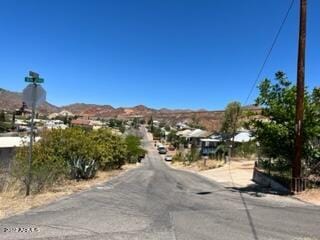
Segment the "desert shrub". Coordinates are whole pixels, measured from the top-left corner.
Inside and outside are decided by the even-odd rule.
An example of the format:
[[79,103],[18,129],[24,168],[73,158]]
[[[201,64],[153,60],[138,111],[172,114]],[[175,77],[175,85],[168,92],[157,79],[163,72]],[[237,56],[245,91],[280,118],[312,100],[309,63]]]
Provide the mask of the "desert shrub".
[[[58,181],[61,177],[65,175],[66,171],[66,167],[65,163],[61,157],[57,155],[54,155],[54,151],[49,147],[42,148],[42,144],[40,143],[34,145],[33,150],[33,156],[31,170],[31,180],[32,184],[31,186],[31,190],[37,192],[41,191],[45,186],[49,186]],[[15,159],[13,163],[12,172],[13,176],[20,180],[22,183],[27,184],[28,168],[29,170],[28,159],[28,147],[23,147],[18,149]]]
[[183,153],[179,151],[177,152],[176,153],[173,157],[172,160],[172,162],[182,162],[184,159]]
[[235,156],[245,158],[250,157],[255,154],[257,153],[257,147],[255,142],[253,141],[249,141],[251,142],[246,142],[237,144],[234,150],[234,154]]
[[127,147],[123,138],[122,137],[112,133],[109,129],[100,129],[97,131],[92,131],[89,137],[89,141],[94,144],[92,149],[93,153],[92,159],[94,159],[98,162],[100,169],[105,170],[113,169],[117,169],[121,168],[121,166],[125,164],[126,154]]
[[[88,131],[78,128],[69,128],[67,129],[56,129],[44,132],[40,141],[34,144],[31,171],[32,180],[31,190],[37,192],[42,190],[45,186],[49,186],[63,178],[80,179],[88,179],[94,177],[99,166],[101,170],[119,169],[125,162],[127,148],[124,139],[118,135],[112,134],[108,129],[101,129],[97,131]],[[28,164],[28,147],[18,148],[13,165],[13,175],[24,183],[27,184]]]
[[199,160],[200,158],[200,154],[198,149],[194,147],[193,146],[189,152],[185,154],[184,161],[187,164],[191,164],[191,163]]
[[129,163],[136,163],[139,159],[139,157],[146,154],[146,151],[142,148],[141,147],[141,141],[139,137],[132,135],[128,135],[125,139],[125,143],[127,148],[126,150],[127,158],[126,158]]

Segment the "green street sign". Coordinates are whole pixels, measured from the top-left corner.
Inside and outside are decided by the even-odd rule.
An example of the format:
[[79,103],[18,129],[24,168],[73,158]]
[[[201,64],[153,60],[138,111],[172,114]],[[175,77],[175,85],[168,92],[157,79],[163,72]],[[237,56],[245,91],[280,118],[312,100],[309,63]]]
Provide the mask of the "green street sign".
[[44,79],[42,78],[37,78],[29,77],[25,77],[25,82],[36,83],[43,83],[44,81]]

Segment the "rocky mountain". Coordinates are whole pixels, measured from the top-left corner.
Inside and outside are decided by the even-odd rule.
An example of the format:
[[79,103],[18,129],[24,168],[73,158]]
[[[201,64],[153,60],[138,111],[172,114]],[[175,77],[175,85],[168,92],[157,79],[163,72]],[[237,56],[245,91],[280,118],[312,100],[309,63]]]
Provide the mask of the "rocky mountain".
[[[13,111],[16,109],[20,108],[22,105],[22,93],[9,91],[4,89],[0,88],[0,109],[3,109],[9,111]],[[46,102],[39,106],[39,111],[44,114],[50,114],[50,113],[59,111],[59,107],[53,105],[47,102]]]
[[[40,106],[39,105],[38,111],[43,114],[48,114],[65,110],[79,116],[85,116],[99,118],[113,118],[126,119],[139,116],[148,119],[152,116],[156,120],[168,122],[172,124],[179,122],[187,122],[196,125],[200,125],[212,131],[217,130],[221,127],[221,123],[224,115],[224,111],[220,111],[194,110],[168,109],[164,108],[156,109],[149,108],[143,105],[140,105],[132,107],[125,107],[115,108],[109,105],[103,105],[79,103],[72,104],[60,107],[51,104],[46,102]],[[22,106],[22,93],[8,91],[0,88],[0,110],[3,109],[8,111],[12,111]],[[257,108],[248,106],[247,109],[252,109],[257,112]]]

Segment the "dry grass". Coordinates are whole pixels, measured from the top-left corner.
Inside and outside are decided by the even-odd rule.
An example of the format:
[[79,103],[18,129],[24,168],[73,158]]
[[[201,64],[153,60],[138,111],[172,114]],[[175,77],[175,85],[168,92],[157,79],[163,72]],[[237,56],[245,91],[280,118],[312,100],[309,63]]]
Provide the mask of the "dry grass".
[[124,165],[121,170],[115,170],[106,172],[98,171],[96,177],[90,180],[77,181],[71,180],[66,180],[60,183],[45,190],[40,193],[25,197],[24,192],[21,192],[21,185],[16,181],[8,188],[4,192],[0,193],[0,219],[13,215],[24,212],[32,208],[47,204],[64,196],[87,189],[93,186],[107,181],[111,178],[116,176],[126,171],[135,167],[135,164]]
[[186,165],[182,162],[173,162],[173,166],[180,168],[187,169],[195,171],[201,171],[218,168],[223,166],[224,165],[224,161],[214,160],[208,159],[207,161],[206,159],[206,164],[204,164],[204,160],[199,160],[195,162],[190,164],[191,165]]
[[310,189],[296,195],[296,199],[297,198],[303,201],[318,205],[320,205],[320,189]]

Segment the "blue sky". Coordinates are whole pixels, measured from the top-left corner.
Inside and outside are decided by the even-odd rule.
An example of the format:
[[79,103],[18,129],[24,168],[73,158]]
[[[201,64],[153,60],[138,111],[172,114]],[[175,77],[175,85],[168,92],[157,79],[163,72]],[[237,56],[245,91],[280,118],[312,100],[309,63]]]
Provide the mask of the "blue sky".
[[[39,72],[45,79],[44,87],[47,91],[47,101],[57,105],[62,105],[78,102],[105,104],[110,104],[117,107],[144,104],[151,107],[205,109],[223,109],[228,102],[235,100],[244,102],[282,20],[291,0],[183,0],[179,1],[167,0],[68,0],[37,0],[0,0],[0,50],[1,54],[0,69],[0,87],[15,91],[21,91],[25,86],[24,78],[30,69]],[[296,0],[281,34],[261,77],[272,77],[277,70],[284,70],[292,81],[296,80],[297,45],[298,25],[298,0]],[[308,13],[306,84],[310,87],[319,86],[320,80],[320,0],[308,0]],[[250,100],[252,103],[257,93],[256,88]]]

